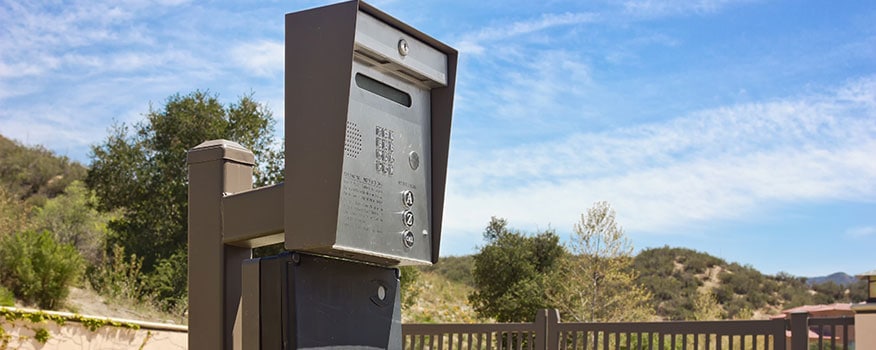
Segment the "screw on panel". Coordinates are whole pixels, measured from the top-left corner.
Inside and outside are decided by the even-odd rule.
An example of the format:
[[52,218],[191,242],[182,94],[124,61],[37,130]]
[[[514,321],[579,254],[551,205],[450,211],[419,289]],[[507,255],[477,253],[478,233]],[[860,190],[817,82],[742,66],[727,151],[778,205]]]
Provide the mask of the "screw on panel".
[[293,252],[291,256],[291,259],[293,263],[298,264],[300,263],[300,259],[301,259],[299,254],[295,252]]

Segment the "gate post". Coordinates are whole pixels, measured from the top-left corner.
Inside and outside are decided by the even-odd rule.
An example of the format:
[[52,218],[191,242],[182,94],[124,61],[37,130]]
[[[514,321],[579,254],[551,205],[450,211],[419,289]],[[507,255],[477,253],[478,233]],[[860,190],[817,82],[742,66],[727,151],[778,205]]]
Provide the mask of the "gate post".
[[543,309],[537,311],[535,323],[536,333],[536,350],[554,350],[558,348],[559,338],[555,327],[559,322],[559,313],[557,309]]
[[252,168],[254,164],[254,154],[237,143],[225,140],[214,140],[202,143],[189,151],[187,157],[189,179],[188,206],[188,259],[189,315],[188,349],[221,350],[231,348],[235,320],[239,311],[241,291],[241,260],[251,258],[251,249],[223,244],[221,199],[226,194],[252,189]]
[[548,332],[547,326],[548,310],[544,309],[536,311],[534,326],[535,326],[535,333],[533,338],[535,339],[535,350],[547,350],[548,338],[549,337]]
[[808,312],[802,311],[804,312],[792,312],[790,315],[790,319],[791,343],[790,350],[808,350],[808,335],[809,331],[808,326]]

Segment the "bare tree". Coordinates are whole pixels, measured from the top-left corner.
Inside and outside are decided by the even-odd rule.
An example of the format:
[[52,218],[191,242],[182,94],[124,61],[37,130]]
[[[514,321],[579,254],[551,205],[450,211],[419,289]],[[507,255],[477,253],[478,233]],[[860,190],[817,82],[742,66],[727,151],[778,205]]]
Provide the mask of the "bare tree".
[[557,305],[561,307],[564,315],[580,322],[642,321],[651,319],[653,313],[649,305],[651,297],[644,287],[635,282],[639,274],[633,269],[632,243],[625,237],[624,230],[615,222],[615,212],[607,202],[596,202],[575,226],[570,249],[572,254],[568,255],[558,273],[562,275],[552,289],[551,295]]

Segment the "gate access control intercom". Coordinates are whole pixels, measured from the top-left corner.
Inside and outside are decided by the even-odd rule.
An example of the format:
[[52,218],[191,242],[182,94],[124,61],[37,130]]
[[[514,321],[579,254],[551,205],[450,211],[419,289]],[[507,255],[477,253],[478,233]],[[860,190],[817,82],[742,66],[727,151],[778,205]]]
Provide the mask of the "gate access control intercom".
[[351,1],[286,15],[286,91],[285,102],[286,162],[284,210],[286,249],[342,257],[389,266],[434,263],[438,259],[457,56],[457,51],[361,1]]

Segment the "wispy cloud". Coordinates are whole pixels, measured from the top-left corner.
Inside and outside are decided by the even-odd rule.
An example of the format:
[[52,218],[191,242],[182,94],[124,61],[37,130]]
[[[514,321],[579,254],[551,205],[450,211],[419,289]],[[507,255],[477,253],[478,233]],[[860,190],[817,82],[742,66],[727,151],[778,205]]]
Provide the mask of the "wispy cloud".
[[[147,112],[150,102],[158,104],[171,94],[213,88],[216,93],[225,92],[228,99],[252,90],[254,85],[248,78],[267,69],[270,63],[257,60],[271,55],[269,42],[261,47],[248,47],[255,56],[244,64],[233,59],[229,42],[243,42],[236,36],[245,30],[261,31],[263,27],[230,19],[222,21],[222,28],[203,18],[224,16],[221,10],[192,5],[180,0],[157,1],[78,1],[62,4],[41,1],[0,3],[0,76],[0,105],[17,106],[13,108],[0,108],[0,133],[30,144],[44,144],[62,153],[69,150],[73,158],[84,162],[89,145],[100,141],[112,121],[129,122],[138,120]],[[279,69],[282,70],[282,50],[279,56]],[[212,35],[218,31],[226,29],[229,33]],[[282,15],[277,15],[277,22],[282,23]]]
[[504,42],[525,35],[533,34],[557,27],[577,25],[593,22],[598,16],[592,13],[563,13],[561,14],[543,14],[537,19],[522,21],[491,27],[487,27],[475,32],[464,35],[455,45],[462,51],[467,54],[483,54],[488,46]]
[[516,122],[525,121],[533,126],[540,122],[547,123],[539,126],[541,128],[556,124],[557,118],[552,121],[533,117],[532,111],[548,111],[555,116],[573,115],[585,92],[591,86],[590,67],[579,57],[573,53],[562,50],[548,50],[534,53],[528,56],[520,56],[513,58],[516,62],[515,67],[505,70],[497,70],[495,78],[480,82],[480,86],[487,88],[474,92],[487,104],[485,109],[489,110],[503,122]]
[[249,42],[239,44],[231,49],[231,55],[233,60],[238,64],[242,66],[250,73],[261,76],[266,76],[282,74],[284,68],[285,46],[283,42],[278,42],[266,40],[262,40],[257,42]]
[[131,22],[136,8],[118,6],[112,2],[75,2],[61,6],[56,4],[35,1],[31,2],[8,2],[0,6],[0,18],[5,25],[0,42],[0,77],[13,77],[39,75],[64,67],[71,68],[64,63],[76,64],[78,60],[66,61],[63,56],[73,51],[80,51],[74,56],[81,57],[85,55],[98,56],[103,52],[96,52],[91,49],[98,45],[131,46],[147,43],[149,39],[141,32],[143,28]]
[[632,0],[623,3],[624,10],[627,14],[639,17],[647,17],[649,18],[673,15],[698,14],[705,14],[714,13],[726,8],[737,4],[753,2],[758,0]]
[[487,152],[470,149],[456,151],[450,171],[445,225],[452,232],[465,233],[478,232],[491,215],[508,216],[525,227],[550,224],[564,231],[595,200],[608,200],[614,204],[628,229],[643,232],[669,232],[673,229],[759,214],[771,205],[804,201],[869,201],[876,196],[876,165],[871,161],[876,149],[876,76],[850,82],[828,94],[730,106],[705,110],[669,121],[596,133],[576,133],[564,139],[528,144]]
[[846,231],[846,235],[853,238],[862,238],[867,237],[876,236],[876,226],[864,226],[860,227],[855,227],[851,228]]

